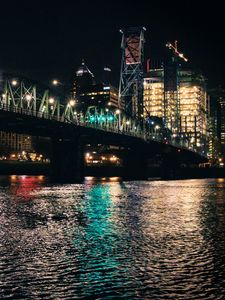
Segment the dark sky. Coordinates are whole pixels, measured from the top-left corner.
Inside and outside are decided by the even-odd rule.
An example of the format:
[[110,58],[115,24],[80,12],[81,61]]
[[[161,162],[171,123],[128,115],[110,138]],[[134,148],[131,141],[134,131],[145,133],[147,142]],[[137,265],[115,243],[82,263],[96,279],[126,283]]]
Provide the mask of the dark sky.
[[58,78],[63,81],[68,80],[80,64],[82,57],[90,68],[100,79],[104,65],[111,67],[115,83],[119,77],[121,55],[120,48],[121,36],[119,29],[125,26],[145,26],[147,30],[145,36],[146,40],[145,49],[145,58],[162,59],[165,51],[165,43],[177,39],[180,44],[180,49],[189,58],[192,68],[200,69],[208,79],[209,86],[221,85],[225,88],[225,23],[224,10],[219,1],[210,1],[210,5],[200,1],[165,1],[156,1],[144,0],[129,1],[123,0],[115,1],[84,1],[69,0],[59,1],[17,1],[11,0],[1,6],[0,24],[1,28],[0,69],[12,70],[48,84],[51,78]]

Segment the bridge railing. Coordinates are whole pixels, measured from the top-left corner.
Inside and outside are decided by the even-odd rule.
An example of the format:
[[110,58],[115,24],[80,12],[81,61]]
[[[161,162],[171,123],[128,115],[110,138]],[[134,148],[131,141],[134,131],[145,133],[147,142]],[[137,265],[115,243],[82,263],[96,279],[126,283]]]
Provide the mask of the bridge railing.
[[14,106],[8,105],[1,103],[0,104],[0,110],[2,110],[19,114],[22,114],[30,116],[44,119],[60,121],[60,116],[51,115],[51,114],[44,112],[36,111],[27,109]]
[[82,126],[96,129],[110,132],[117,133],[123,135],[127,135],[141,138],[145,138],[144,133],[140,132],[136,132],[123,129],[124,130],[120,130],[117,126],[113,127],[110,127],[106,125],[102,124],[91,123],[87,121],[76,121],[74,120],[72,121],[68,119],[63,115],[59,115],[59,116],[50,114],[45,112],[36,111],[23,108],[12,105],[8,105],[4,103],[0,102],[0,110],[2,110],[15,113],[39,118],[44,119],[65,123],[73,124],[77,126]]

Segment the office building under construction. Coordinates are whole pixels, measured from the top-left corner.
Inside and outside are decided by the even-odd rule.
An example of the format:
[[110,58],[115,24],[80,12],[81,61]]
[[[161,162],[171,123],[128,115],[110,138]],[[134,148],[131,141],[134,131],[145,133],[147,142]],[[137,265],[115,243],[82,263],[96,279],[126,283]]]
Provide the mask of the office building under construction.
[[182,71],[182,69],[179,73],[179,79],[180,83],[179,90],[179,104],[180,126],[180,134],[187,135],[188,139],[192,145],[198,148],[204,148],[206,142],[207,130],[207,100],[206,93],[205,78],[200,74],[195,73],[191,71]]
[[148,74],[151,75],[145,78],[144,79],[144,117],[158,117],[163,119],[164,117],[164,94],[163,73],[163,69],[154,69]]
[[151,71],[144,77],[144,114],[145,118],[148,116],[162,118],[162,121],[165,126],[170,129],[172,135],[178,135],[183,138],[186,137],[190,147],[193,148],[201,148],[205,152],[207,129],[207,116],[206,111],[207,105],[205,79],[201,74],[191,71],[187,71],[179,69],[177,75],[178,76],[176,94],[177,104],[172,101],[168,101],[165,89],[165,73],[163,68],[149,70]]

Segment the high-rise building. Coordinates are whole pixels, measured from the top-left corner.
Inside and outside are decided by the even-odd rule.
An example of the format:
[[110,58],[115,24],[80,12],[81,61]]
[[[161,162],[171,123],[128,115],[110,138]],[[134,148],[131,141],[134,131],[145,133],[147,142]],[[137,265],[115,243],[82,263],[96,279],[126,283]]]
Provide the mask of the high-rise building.
[[185,71],[181,70],[179,73],[179,93],[178,91],[179,103],[180,129],[180,133],[187,135],[188,139],[192,145],[198,148],[205,148],[207,139],[207,102],[206,85],[206,81],[204,77],[200,74],[190,71]]
[[[76,73],[72,88],[72,96],[77,99],[78,105],[78,110],[82,110],[85,111],[88,107],[95,106],[100,108],[105,107],[111,107],[118,108],[119,104],[118,89],[108,83],[95,83],[95,79],[93,74],[86,65],[83,60],[81,65],[78,69]],[[105,72],[109,73],[112,71],[108,68],[104,68]]]
[[90,85],[80,89],[80,93],[78,97],[78,102],[81,107],[81,108],[86,109],[86,108],[91,106],[104,107],[111,107],[118,108],[119,103],[118,100],[118,90],[114,87],[110,85],[105,85],[101,83],[101,84]]
[[220,138],[222,150],[223,157],[225,157],[225,90],[221,96],[220,95],[219,101],[221,109],[220,122]]
[[207,104],[205,79],[202,75],[191,71],[178,70],[178,80],[179,84],[177,85],[178,117],[178,122],[175,122],[175,113],[176,109],[174,103],[168,100],[165,89],[164,69],[153,69],[144,77],[144,116],[156,117],[161,118],[165,126],[166,126],[171,130],[171,134],[176,132],[188,139],[190,146],[191,146],[203,149],[206,145],[207,133]]
[[179,98],[178,93],[179,95],[178,63],[174,56],[173,56],[169,59],[165,61],[163,70],[164,74],[164,122],[166,127],[175,135],[179,133]]
[[144,78],[144,118],[151,116],[155,117],[164,118],[164,92],[163,73],[163,69],[154,69],[152,70],[151,70],[147,77]]
[[208,110],[209,112],[209,156],[212,161],[217,164],[218,164],[221,159],[225,157],[225,90],[224,90],[220,87],[218,88],[210,89],[209,92]]
[[81,65],[76,72],[75,77],[74,79],[73,77],[72,89],[71,93],[73,98],[77,100],[79,96],[82,91],[82,90],[95,84],[95,79],[93,74],[89,69],[85,63],[83,59]]

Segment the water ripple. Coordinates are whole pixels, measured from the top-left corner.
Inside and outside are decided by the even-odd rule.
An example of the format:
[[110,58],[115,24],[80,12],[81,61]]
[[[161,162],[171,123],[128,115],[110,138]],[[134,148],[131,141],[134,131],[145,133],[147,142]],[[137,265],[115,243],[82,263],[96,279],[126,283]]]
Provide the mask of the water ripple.
[[74,185],[52,185],[37,177],[19,177],[0,185],[0,219],[1,225],[0,242],[0,299],[7,299],[173,299],[186,299],[223,300],[225,293],[225,182],[221,180],[197,180],[136,182],[96,181],[87,180],[84,184]]

